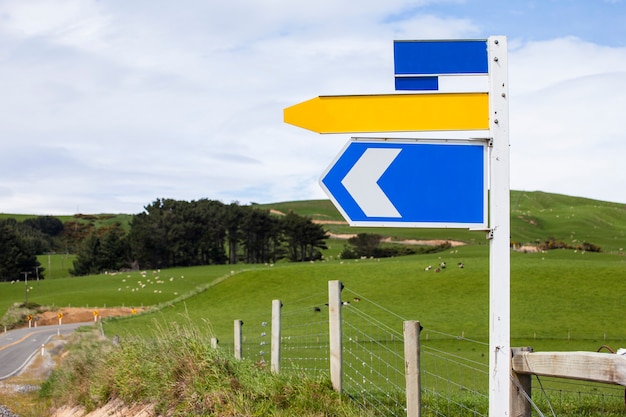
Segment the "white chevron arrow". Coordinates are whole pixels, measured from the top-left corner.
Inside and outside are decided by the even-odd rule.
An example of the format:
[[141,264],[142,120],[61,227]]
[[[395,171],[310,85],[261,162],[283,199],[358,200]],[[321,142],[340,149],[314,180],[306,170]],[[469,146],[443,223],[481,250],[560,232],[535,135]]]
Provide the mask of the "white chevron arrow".
[[345,176],[341,182],[352,197],[368,217],[388,217],[401,218],[401,215],[377,183],[378,181],[401,151],[401,149],[385,148],[368,148]]

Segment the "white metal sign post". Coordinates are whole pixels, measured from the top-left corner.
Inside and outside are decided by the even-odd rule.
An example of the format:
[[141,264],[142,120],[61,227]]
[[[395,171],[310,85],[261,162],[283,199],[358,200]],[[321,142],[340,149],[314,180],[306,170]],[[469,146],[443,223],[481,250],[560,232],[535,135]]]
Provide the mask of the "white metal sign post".
[[506,37],[489,37],[488,42],[489,72],[489,86],[490,128],[492,143],[490,161],[490,284],[490,310],[489,317],[490,335],[489,346],[490,350],[489,367],[489,417],[509,416],[511,359],[510,336],[510,187],[508,89],[507,48]]

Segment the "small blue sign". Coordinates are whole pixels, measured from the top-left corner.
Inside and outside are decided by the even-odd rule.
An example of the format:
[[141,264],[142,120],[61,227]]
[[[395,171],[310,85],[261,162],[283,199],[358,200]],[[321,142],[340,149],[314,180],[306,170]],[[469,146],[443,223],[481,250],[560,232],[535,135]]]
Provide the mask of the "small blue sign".
[[349,142],[320,179],[321,186],[349,223],[354,226],[470,228],[487,228],[487,147],[485,142],[476,140],[427,141],[423,140],[354,139]]
[[472,75],[488,73],[488,53],[486,40],[426,40],[424,41],[394,41],[394,58],[395,82],[396,90],[438,90],[438,75]]

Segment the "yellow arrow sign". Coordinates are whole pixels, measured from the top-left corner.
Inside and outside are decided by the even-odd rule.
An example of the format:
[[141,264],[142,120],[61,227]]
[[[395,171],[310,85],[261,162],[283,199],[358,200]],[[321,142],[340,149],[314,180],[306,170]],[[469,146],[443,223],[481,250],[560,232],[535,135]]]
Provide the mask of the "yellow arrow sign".
[[319,133],[346,133],[398,131],[472,130],[489,130],[489,105],[487,93],[440,93],[438,94],[404,94],[382,95],[340,96],[320,96],[284,109],[284,122]]

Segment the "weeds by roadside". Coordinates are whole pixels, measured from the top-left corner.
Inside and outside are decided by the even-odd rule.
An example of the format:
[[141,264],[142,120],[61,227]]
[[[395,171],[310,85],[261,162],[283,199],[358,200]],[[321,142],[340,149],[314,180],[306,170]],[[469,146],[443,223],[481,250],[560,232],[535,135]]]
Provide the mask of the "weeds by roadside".
[[30,303],[26,304],[22,303],[14,303],[0,319],[0,326],[2,326],[8,330],[12,329],[21,325],[28,324],[28,316],[34,317],[36,315],[49,310],[49,307],[41,306],[35,303]]
[[161,415],[184,416],[230,416],[234,415],[247,416],[362,416],[364,412],[332,390],[328,380],[300,375],[274,375],[266,368],[248,361],[239,361],[221,350],[212,348],[206,331],[200,332],[196,327],[173,324],[167,328],[159,328],[154,337],[149,339],[124,339],[116,346],[93,330],[78,332],[67,353],[62,365],[54,371],[42,387],[40,397],[54,407],[70,404],[80,405],[89,410],[95,409],[114,399],[123,401],[127,404],[153,404],[155,412]]

